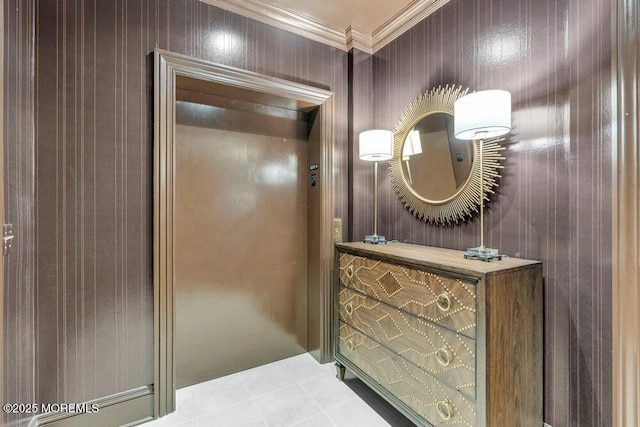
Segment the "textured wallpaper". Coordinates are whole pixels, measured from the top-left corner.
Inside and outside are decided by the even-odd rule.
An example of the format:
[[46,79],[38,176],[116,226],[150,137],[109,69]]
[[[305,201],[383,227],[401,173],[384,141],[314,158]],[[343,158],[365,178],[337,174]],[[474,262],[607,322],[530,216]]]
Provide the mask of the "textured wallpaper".
[[[15,403],[34,401],[34,376],[33,372],[35,336],[34,325],[34,274],[35,270],[34,255],[34,171],[33,106],[34,86],[32,69],[33,63],[33,28],[34,7],[31,1],[10,0],[5,2],[4,9],[4,126],[3,144],[4,166],[4,222],[13,224],[14,241],[12,250],[8,257],[4,258],[3,361],[3,401]],[[4,426],[22,425],[28,423],[30,415],[13,415],[2,412],[0,424]]]
[[[34,371],[38,402],[88,400],[152,382],[152,193],[151,62],[149,54],[157,47],[331,90],[336,93],[335,213],[345,221],[345,238],[357,240],[372,230],[373,167],[357,158],[357,133],[370,127],[393,128],[404,107],[419,94],[439,84],[459,84],[474,90],[497,88],[510,90],[513,97],[513,130],[506,144],[504,168],[498,191],[489,204],[486,219],[488,244],[509,255],[543,260],[545,281],[545,420],[553,426],[606,426],[611,424],[611,206],[611,38],[610,4],[597,1],[454,0],[372,56],[356,51],[346,53],[192,0],[88,1],[37,1],[35,136],[36,277],[37,349]],[[13,209],[29,211],[30,147],[16,141],[28,141],[29,94],[34,90],[25,78],[29,56],[28,17],[7,14],[5,102],[23,106],[24,114],[12,120],[13,110],[5,109],[5,157],[17,159],[6,167],[20,167],[15,186]],[[380,234],[403,241],[462,249],[477,245],[478,220],[447,229],[428,226],[412,217],[395,197],[384,166],[380,178]],[[5,362],[33,349],[7,346],[11,339],[31,330],[29,287],[5,289],[5,301],[24,306],[11,330],[5,308]],[[26,242],[5,274],[22,275],[29,284],[29,246]],[[27,369],[5,379],[5,393],[30,394]],[[34,238],[32,227],[26,219],[21,234]],[[19,58],[16,66],[8,58]]]
[[64,402],[83,401],[153,383],[152,208],[152,74],[150,54],[155,47],[334,91],[336,104],[335,125],[336,215],[346,217],[347,201],[346,160],[340,156],[347,144],[347,53],[192,0],[92,1],[38,1],[36,46],[37,72],[36,123],[37,287],[37,341],[36,368],[37,402]]
[[[436,85],[455,84],[475,90],[506,89],[513,95],[513,129],[506,143],[504,167],[497,192],[491,199],[485,217],[485,243],[510,256],[542,260],[544,264],[545,296],[545,421],[554,426],[611,426],[611,187],[612,152],[611,129],[611,4],[596,0],[576,1],[560,0],[530,1],[518,0],[452,1],[373,55],[373,127],[393,129],[402,111],[415,97]],[[380,168],[379,232],[389,239],[459,249],[477,246],[479,238],[478,219],[449,228],[429,226],[415,218],[402,206],[391,186],[386,168]],[[353,171],[353,238],[360,239],[372,230],[372,167],[355,159]],[[371,102],[363,98],[364,108]]]

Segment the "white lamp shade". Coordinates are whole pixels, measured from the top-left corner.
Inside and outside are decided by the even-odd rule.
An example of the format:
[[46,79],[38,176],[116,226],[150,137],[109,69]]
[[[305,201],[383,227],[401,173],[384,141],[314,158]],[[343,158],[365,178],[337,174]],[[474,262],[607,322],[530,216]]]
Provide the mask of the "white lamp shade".
[[390,160],[393,156],[393,147],[394,135],[392,131],[388,130],[370,130],[359,133],[359,155],[360,159],[370,161],[381,161]]
[[509,92],[502,90],[487,90],[469,94],[455,101],[454,106],[454,131],[456,138],[464,140],[486,139],[503,135],[509,132],[511,128],[511,96]]
[[404,160],[407,160],[410,156],[422,153],[420,134],[418,130],[414,129],[409,132],[404,143],[402,155]]

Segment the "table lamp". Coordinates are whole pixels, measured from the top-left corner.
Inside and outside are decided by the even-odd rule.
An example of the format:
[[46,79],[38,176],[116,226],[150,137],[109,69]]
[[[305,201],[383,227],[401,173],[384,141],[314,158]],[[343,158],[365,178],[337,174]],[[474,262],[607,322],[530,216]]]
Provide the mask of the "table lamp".
[[464,140],[474,140],[479,146],[479,155],[480,183],[479,190],[480,212],[480,246],[468,249],[463,257],[489,261],[503,258],[497,249],[485,248],[484,243],[484,220],[483,216],[484,205],[485,183],[483,173],[483,144],[488,139],[498,137],[507,133],[511,130],[511,96],[509,92],[502,90],[486,90],[465,95],[454,102],[454,131],[456,138]]
[[374,227],[373,234],[365,236],[364,242],[374,244],[383,244],[387,242],[384,236],[377,235],[377,196],[378,192],[377,188],[378,176],[378,162],[393,159],[393,147],[394,135],[392,131],[388,130],[375,129],[362,132],[359,135],[359,156],[362,160],[374,162]]

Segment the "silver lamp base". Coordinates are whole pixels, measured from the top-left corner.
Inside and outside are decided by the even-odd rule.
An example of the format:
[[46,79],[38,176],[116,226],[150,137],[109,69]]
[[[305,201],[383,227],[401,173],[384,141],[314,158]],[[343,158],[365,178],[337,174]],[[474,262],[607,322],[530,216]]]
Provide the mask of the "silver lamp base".
[[500,255],[497,249],[493,249],[484,247],[476,247],[474,248],[470,248],[465,252],[464,257],[466,259],[477,259],[489,262],[495,260],[501,260],[503,255]]
[[384,244],[388,243],[384,236],[377,235],[373,234],[375,235],[369,235],[365,236],[364,241],[364,243],[379,244]]

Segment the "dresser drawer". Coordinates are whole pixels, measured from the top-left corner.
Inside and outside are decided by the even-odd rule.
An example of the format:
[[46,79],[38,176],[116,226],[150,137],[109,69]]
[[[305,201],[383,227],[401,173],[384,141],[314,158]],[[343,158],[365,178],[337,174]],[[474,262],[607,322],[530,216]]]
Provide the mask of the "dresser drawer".
[[422,270],[402,265],[398,265],[345,253],[339,253],[339,281],[343,286],[357,290],[366,295],[474,339],[476,335],[476,287],[474,282],[446,275],[436,271]]
[[372,340],[345,323],[341,322],[339,329],[338,351],[346,359],[353,363],[368,376],[434,426],[444,425],[466,426],[473,427],[476,423],[476,411],[474,402],[466,398],[462,394],[440,382],[376,342]]
[[407,313],[347,288],[339,287],[339,313],[340,319],[393,352],[401,356],[444,383],[456,389],[474,401],[476,396],[475,381],[475,341],[467,337]]

